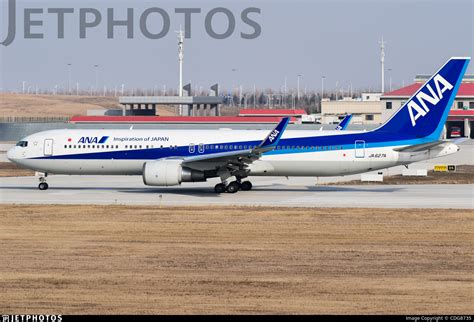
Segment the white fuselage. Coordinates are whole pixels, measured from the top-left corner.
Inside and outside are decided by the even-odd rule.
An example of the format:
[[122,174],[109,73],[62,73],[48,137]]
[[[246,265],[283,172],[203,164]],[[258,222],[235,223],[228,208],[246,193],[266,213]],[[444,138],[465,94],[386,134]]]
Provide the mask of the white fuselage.
[[[256,145],[269,133],[264,130],[53,130],[32,135],[24,139],[28,146],[16,146],[8,152],[8,158],[20,166],[46,173],[80,175],[142,175],[143,167],[146,162],[166,158],[195,156],[246,149]],[[260,159],[249,165],[249,176],[334,176],[361,173],[429,159],[457,152],[457,146],[451,143],[445,144],[424,152],[396,152],[394,148],[406,146],[404,142],[400,145],[373,143],[360,140],[342,143],[337,142],[339,136],[363,137],[366,132],[337,131],[294,131],[286,130],[276,150],[264,154]],[[210,166],[204,161],[191,165],[194,170],[204,170]],[[332,137],[332,141],[325,142],[325,137]]]

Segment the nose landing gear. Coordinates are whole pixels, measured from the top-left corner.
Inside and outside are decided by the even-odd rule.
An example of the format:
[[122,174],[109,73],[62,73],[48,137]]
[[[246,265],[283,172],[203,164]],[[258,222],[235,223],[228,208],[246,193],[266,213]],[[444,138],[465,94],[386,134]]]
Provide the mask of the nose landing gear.
[[40,175],[39,182],[40,182],[38,186],[39,190],[44,191],[48,189],[49,187],[46,181],[47,174],[45,173]]
[[45,182],[41,182],[38,187],[39,189],[39,190],[43,191],[48,189],[49,187],[47,183]]

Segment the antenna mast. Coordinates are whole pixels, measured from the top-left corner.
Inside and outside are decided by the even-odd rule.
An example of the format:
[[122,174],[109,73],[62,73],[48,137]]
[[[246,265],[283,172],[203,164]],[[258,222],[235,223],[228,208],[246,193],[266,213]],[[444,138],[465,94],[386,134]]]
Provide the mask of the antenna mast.
[[[179,84],[178,93],[179,97],[183,97],[183,70],[184,50],[184,33],[180,25],[180,29],[178,33],[178,49],[179,69]],[[182,115],[182,107],[180,104],[179,109],[179,115]]]
[[385,57],[385,46],[386,42],[384,40],[382,35],[382,39],[380,43],[381,47],[380,46],[381,50],[381,93],[384,93],[385,91],[384,75]]

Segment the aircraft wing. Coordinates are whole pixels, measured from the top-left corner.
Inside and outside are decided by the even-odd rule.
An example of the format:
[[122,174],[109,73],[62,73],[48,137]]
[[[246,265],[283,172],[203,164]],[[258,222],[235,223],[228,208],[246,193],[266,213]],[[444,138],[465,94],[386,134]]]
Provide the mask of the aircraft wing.
[[199,163],[203,162],[212,164],[213,168],[227,168],[232,172],[236,170],[241,170],[261,157],[263,153],[274,150],[278,144],[291,118],[283,118],[280,122],[259,145],[252,149],[240,150],[218,153],[188,157],[183,159],[183,165],[185,164],[190,166],[194,163]]

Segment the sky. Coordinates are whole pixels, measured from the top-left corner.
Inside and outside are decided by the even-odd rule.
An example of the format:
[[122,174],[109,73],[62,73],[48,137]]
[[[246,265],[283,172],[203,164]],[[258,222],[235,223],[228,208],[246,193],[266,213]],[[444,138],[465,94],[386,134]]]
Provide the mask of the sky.
[[[391,77],[393,89],[411,83],[417,74],[433,74],[450,56],[472,56],[474,47],[474,0],[433,1],[421,0],[395,0],[278,1],[143,1],[139,0],[101,1],[82,1],[16,0],[17,23],[15,40],[8,46],[0,45],[0,87],[2,91],[21,91],[23,80],[28,85],[52,90],[56,84],[61,88],[68,88],[69,76],[67,64],[71,64],[71,80],[74,87],[78,82],[81,89],[95,87],[96,75],[94,65],[98,65],[99,88],[120,86],[124,83],[126,88],[178,88],[177,30],[184,25],[184,14],[175,13],[175,8],[199,8],[201,13],[192,15],[191,38],[184,41],[184,81],[205,89],[216,83],[227,89],[241,86],[246,90],[257,88],[271,88],[279,92],[287,79],[287,88],[296,88],[299,74],[301,90],[320,91],[322,75],[325,75],[324,89],[345,88],[381,90],[380,39],[386,40],[386,88]],[[154,7],[162,8],[170,16],[170,31],[162,39],[147,39],[140,30],[140,17],[145,10]],[[231,36],[221,40],[212,38],[206,31],[205,24],[206,15],[217,6],[230,10],[236,21],[235,30]],[[113,39],[107,39],[107,8],[113,8],[116,19],[124,19],[128,8],[133,8],[134,38],[127,39],[126,27],[115,27]],[[95,8],[101,13],[102,21],[97,27],[88,29],[86,39],[79,39],[79,8]],[[24,39],[24,8],[43,8],[43,13],[32,15],[32,20],[42,20],[42,26],[31,26],[31,32],[44,34],[44,39]],[[247,15],[261,27],[261,34],[254,39],[242,39],[241,33],[251,34],[255,30],[241,19],[241,12],[250,7],[260,8],[260,14],[254,13]],[[57,38],[57,15],[47,13],[48,8],[74,8],[74,13],[65,15],[65,39]],[[1,0],[0,42],[4,41],[8,32],[8,0]],[[229,22],[224,14],[217,13],[211,21],[216,33],[224,33]],[[147,24],[149,30],[158,33],[162,25],[160,15],[150,15]],[[466,73],[474,73],[472,62]]]

